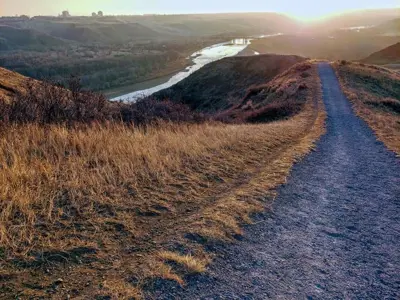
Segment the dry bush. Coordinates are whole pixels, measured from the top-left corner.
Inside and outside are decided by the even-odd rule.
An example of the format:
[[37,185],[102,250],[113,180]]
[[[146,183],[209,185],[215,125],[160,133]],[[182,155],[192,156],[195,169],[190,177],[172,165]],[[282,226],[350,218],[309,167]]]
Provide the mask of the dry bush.
[[84,123],[88,123],[96,121],[103,121],[110,118],[108,103],[104,96],[91,92],[82,91],[79,83],[79,79],[71,77],[69,84],[69,90],[48,82],[39,82],[32,80],[28,80],[22,91],[16,91],[13,97],[8,101],[0,101],[1,118],[4,123],[28,123],[49,124],[72,123],[80,122]]
[[205,117],[198,113],[193,112],[185,105],[171,102],[167,100],[159,101],[152,99],[144,99],[134,103],[113,103],[108,101],[103,95],[88,91],[82,90],[79,78],[71,77],[68,83],[68,89],[62,87],[56,84],[48,82],[40,82],[32,80],[27,81],[21,90],[15,90],[13,96],[5,100],[0,101],[0,120],[4,125],[11,124],[21,124],[34,123],[43,125],[48,124],[63,124],[71,126],[78,124],[82,124],[103,123],[107,121],[122,122],[139,126],[145,126],[150,124],[154,124],[160,121],[185,122],[197,123],[205,121]]
[[244,98],[235,106],[212,116],[212,119],[227,123],[259,123],[275,121],[285,119],[293,116],[301,111],[308,98],[309,93],[315,89],[315,74],[312,62],[308,61],[296,64],[284,72],[278,75],[266,84],[258,85],[254,85],[248,88]]
[[294,101],[286,101],[284,102],[272,103],[260,108],[257,110],[253,111],[245,117],[246,121],[252,123],[260,123],[282,119],[290,117],[300,112],[304,104]]
[[397,72],[381,67],[370,65],[355,63],[348,63],[344,65],[340,63],[333,63],[335,69],[343,90],[352,103],[356,112],[375,132],[378,139],[385,143],[388,148],[400,155],[400,76]]
[[121,104],[120,110],[121,120],[127,123],[132,123],[136,125],[144,125],[153,124],[160,120],[171,121],[176,123],[185,122],[198,123],[204,121],[205,117],[200,114],[193,111],[186,105],[166,100],[161,101],[151,98],[146,98],[130,104]]

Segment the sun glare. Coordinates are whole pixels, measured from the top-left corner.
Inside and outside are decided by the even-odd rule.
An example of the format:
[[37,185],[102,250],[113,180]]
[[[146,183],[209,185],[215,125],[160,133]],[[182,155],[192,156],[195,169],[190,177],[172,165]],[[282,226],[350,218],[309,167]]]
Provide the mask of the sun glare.
[[230,1],[224,0],[220,1],[210,0],[196,1],[192,3],[182,0],[158,1],[142,1],[120,0],[111,1],[103,0],[62,0],[58,1],[38,0],[28,3],[24,0],[6,0],[1,4],[0,11],[0,15],[17,15],[21,14],[36,15],[56,15],[63,10],[67,9],[73,14],[87,15],[100,9],[110,14],[171,14],[180,13],[178,14],[233,12],[276,12],[286,14],[304,21],[311,21],[320,19],[332,14],[340,13],[351,10],[387,8],[399,7],[399,0],[354,0],[350,1],[338,0],[328,4],[324,1],[308,0],[304,0],[301,2],[295,2],[291,0],[271,1],[252,0],[242,1]]

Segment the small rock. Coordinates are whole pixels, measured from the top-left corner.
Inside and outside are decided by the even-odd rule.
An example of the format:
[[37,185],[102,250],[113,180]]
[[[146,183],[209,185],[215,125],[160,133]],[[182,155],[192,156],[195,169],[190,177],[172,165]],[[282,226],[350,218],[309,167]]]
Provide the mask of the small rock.
[[58,285],[59,284],[63,283],[65,281],[61,278],[58,278],[54,283]]

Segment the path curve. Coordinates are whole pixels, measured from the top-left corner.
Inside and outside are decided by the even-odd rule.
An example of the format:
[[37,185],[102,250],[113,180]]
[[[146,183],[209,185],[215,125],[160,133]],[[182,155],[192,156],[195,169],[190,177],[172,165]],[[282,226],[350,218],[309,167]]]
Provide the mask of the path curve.
[[212,265],[208,275],[192,278],[185,289],[172,285],[162,284],[153,296],[157,299],[400,299],[400,161],[379,142],[365,123],[354,114],[348,101],[340,89],[338,81],[330,65],[321,62],[319,69],[323,90],[324,102],[328,113],[327,132],[318,143],[316,150],[294,167],[286,185],[279,188],[279,195],[273,205],[273,212],[266,214],[260,222],[246,228],[243,240],[221,249],[218,257]]

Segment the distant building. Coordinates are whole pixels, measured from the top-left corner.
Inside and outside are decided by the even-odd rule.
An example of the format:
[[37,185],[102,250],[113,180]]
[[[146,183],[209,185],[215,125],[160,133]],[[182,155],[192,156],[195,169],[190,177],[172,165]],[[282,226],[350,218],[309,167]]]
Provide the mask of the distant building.
[[102,11],[99,11],[97,15],[100,17],[103,17],[104,15]]
[[64,18],[70,17],[71,16],[69,12],[69,11],[66,10],[62,12],[61,16]]
[[7,16],[0,17],[0,22],[2,21],[10,23],[8,22],[17,22],[26,21],[30,19],[30,17],[29,16],[21,15],[22,16],[9,17],[5,17]]

